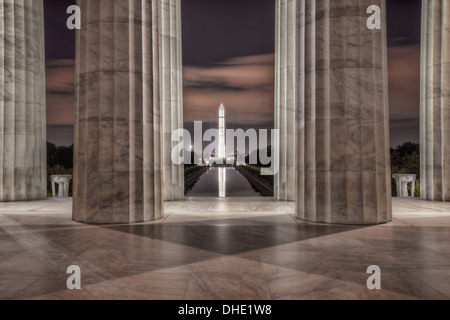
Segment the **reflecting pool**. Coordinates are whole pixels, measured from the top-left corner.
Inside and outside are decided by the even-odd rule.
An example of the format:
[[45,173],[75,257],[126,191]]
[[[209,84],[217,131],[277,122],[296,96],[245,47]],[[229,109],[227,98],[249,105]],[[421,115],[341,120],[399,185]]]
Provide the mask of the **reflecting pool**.
[[189,197],[223,197],[221,198],[230,197],[261,197],[260,193],[254,189],[247,179],[232,167],[210,167],[199,179],[185,195]]

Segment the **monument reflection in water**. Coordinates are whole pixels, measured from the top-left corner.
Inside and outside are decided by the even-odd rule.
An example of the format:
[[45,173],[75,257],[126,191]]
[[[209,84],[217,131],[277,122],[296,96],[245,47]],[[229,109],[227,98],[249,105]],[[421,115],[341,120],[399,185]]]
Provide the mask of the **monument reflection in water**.
[[[232,197],[258,197],[263,195],[238,171],[233,167],[210,167],[193,185],[186,193],[186,196],[191,197],[217,197],[221,198]],[[218,153],[213,157],[207,159],[207,163],[226,163],[229,156],[226,152],[226,121],[225,108],[222,103],[219,108],[218,117],[218,130],[219,134],[218,139]]]
[[203,174],[190,190],[186,194],[187,197],[218,197],[222,198],[229,197],[259,197],[262,195],[255,190],[245,177],[240,174],[234,167],[210,167],[207,172]]
[[218,168],[219,182],[219,197],[221,198],[225,198],[226,196],[226,168]]

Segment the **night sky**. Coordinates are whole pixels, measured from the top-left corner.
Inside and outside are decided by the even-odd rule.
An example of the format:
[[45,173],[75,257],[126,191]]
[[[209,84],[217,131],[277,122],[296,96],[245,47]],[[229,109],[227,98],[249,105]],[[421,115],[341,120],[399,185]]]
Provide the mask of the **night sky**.
[[207,66],[234,57],[240,57],[274,53],[275,25],[275,1],[271,0],[182,0],[183,52],[183,65]]
[[[274,45],[275,0],[182,0],[183,25],[184,101],[185,127],[189,128],[192,121],[197,120],[213,123],[217,121],[217,109],[220,103],[224,103],[227,109],[228,127],[241,127],[268,128],[273,127]],[[421,0],[388,0],[389,86],[391,117],[391,144],[395,146],[406,141],[419,142],[420,70],[420,34]],[[74,52],[75,32],[66,29],[66,10],[69,5],[75,4],[76,0],[44,0],[46,28],[48,140],[59,145],[70,145],[73,141],[74,103]]]

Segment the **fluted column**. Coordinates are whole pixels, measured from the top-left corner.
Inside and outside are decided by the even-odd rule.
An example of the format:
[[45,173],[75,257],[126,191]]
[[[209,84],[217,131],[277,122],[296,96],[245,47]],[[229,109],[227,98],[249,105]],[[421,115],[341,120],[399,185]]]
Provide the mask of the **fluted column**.
[[[385,15],[385,0],[365,0],[335,1],[320,0],[316,1],[299,1],[299,53],[299,88],[297,172],[297,212],[300,219],[317,222],[344,224],[374,224],[387,222],[392,220],[390,180],[388,103],[387,78],[387,45]],[[367,8],[372,5],[378,5],[382,10],[382,30],[368,30],[367,25]]]
[[422,25],[422,38],[421,115],[421,196],[423,200],[450,201],[450,4],[448,0],[423,0]]
[[274,178],[274,195],[276,200],[287,201],[295,201],[295,188],[296,177],[295,172],[296,138],[295,134],[296,122],[296,115],[295,111],[297,103],[298,93],[298,81],[297,77],[298,67],[298,29],[297,24],[298,18],[298,0],[277,0],[276,5],[276,46],[275,87],[275,128],[279,130],[279,139],[278,144],[280,156],[279,159],[279,170]]
[[73,219],[77,221],[88,223],[124,223],[154,220],[161,217],[163,200],[162,193],[162,164],[159,74],[160,68],[159,0],[150,1],[146,0],[78,0],[82,16],[81,30],[77,33],[76,57],[77,87],[75,138],[74,191]]
[[178,144],[171,141],[172,132],[176,130],[184,128],[183,119],[183,102],[182,69],[181,14],[181,5],[180,0],[161,0],[161,61],[162,69],[161,76],[162,92],[163,152],[164,199],[172,201],[184,199],[184,165],[174,165],[171,157],[172,149]]
[[43,0],[24,1],[12,0],[0,0],[0,168],[0,201],[25,201],[43,199],[47,196],[46,157],[46,109],[45,86],[45,60],[44,43]]

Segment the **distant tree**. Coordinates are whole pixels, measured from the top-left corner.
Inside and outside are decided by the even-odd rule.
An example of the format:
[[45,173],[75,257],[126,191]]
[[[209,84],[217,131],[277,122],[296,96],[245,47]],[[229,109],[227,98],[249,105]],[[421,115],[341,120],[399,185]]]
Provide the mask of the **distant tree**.
[[414,152],[418,153],[419,155],[420,151],[420,146],[418,143],[406,142],[404,144],[397,146],[395,150],[402,156],[403,156],[406,154],[410,154]]
[[[402,145],[395,148],[396,149],[391,148],[391,170],[392,174],[416,174],[417,178],[415,194],[416,198],[420,196],[420,145],[415,143],[407,142]],[[397,195],[395,181],[396,180],[392,179],[392,195],[395,196]]]
[[67,169],[73,169],[73,145],[69,146],[70,147],[64,146],[60,146],[58,147],[54,144],[47,141],[47,167],[52,168],[59,165]]
[[416,174],[418,179],[420,176],[420,145],[415,143],[407,142],[402,145],[398,146],[394,149],[391,148],[391,170],[393,174],[398,173],[407,173]]
[[72,169],[73,167],[73,144],[69,147],[64,146],[58,147],[58,163],[67,169]]
[[57,153],[57,149],[58,149],[56,145],[47,141],[47,167],[50,168],[51,168],[58,164]]
[[[59,147],[54,144],[47,141],[47,192],[48,196],[51,196],[51,183],[50,176],[53,175],[72,174],[73,170],[73,144],[69,147],[65,146],[59,146]],[[73,194],[72,193],[72,183],[71,181],[69,191],[69,195]]]
[[[268,146],[266,152],[262,153],[264,149],[253,150],[251,154],[246,156],[245,160],[246,164],[250,164],[250,162],[251,158],[256,156],[257,158],[257,162],[256,166],[261,167],[270,167],[272,163],[268,163],[272,154],[272,146]],[[261,163],[263,162],[267,163],[265,164]]]

